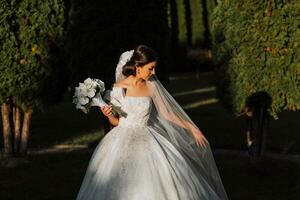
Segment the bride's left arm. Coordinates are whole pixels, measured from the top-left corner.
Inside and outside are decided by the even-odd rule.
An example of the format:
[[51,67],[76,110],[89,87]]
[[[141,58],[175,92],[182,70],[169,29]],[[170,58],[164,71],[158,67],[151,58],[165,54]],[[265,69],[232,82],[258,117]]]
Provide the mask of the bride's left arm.
[[169,111],[165,109],[166,108],[162,106],[159,111],[165,119],[177,125],[190,131],[196,141],[198,146],[202,146],[203,147],[207,145],[209,143],[203,134],[197,126],[181,118],[180,118],[172,112]]
[[[149,81],[148,84],[148,88],[150,95],[151,96],[157,110],[162,116],[162,117],[171,122],[187,130],[191,134],[192,134],[195,139],[198,146],[206,146],[208,143],[207,139],[204,136],[197,126],[190,120],[185,120],[183,115],[182,117],[181,117],[172,111],[173,110],[177,108],[172,109],[172,105],[168,102],[167,97],[168,99],[168,92],[164,90],[163,86],[158,85],[160,84],[158,81],[157,85],[155,85],[156,81]],[[170,100],[172,101],[172,97],[170,95]],[[176,103],[177,102],[173,102],[175,105],[176,108]],[[166,94],[166,97],[162,96]]]

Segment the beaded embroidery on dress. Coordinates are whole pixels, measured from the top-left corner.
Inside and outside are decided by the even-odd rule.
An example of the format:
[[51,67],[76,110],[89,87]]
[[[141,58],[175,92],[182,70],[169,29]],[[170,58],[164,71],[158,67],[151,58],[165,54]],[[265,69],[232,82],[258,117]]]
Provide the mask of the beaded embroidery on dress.
[[97,146],[92,156],[90,161],[76,200],[201,200],[219,200],[221,199],[204,180],[198,179],[191,167],[191,163],[187,162],[182,154],[163,136],[165,134],[157,132],[164,130],[157,129],[150,124],[151,111],[154,107],[151,97],[140,97],[126,96],[122,88],[114,86],[108,98],[112,104],[121,108],[127,116],[120,116],[119,124],[107,133]]

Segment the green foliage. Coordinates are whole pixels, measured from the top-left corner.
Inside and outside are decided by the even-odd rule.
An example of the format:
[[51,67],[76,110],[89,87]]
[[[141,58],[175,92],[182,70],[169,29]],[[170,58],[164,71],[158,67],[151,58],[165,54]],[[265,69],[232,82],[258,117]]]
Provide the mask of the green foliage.
[[199,47],[203,46],[203,44],[209,35],[205,35],[205,31],[210,32],[210,28],[208,22],[212,13],[212,12],[215,7],[215,2],[211,0],[169,0],[170,7],[169,5],[170,13],[169,11],[170,22],[174,39],[180,46],[188,46]]
[[132,49],[140,44],[148,45],[157,51],[159,56],[159,64],[157,70],[160,77],[165,78],[167,75],[170,43],[169,36],[167,9],[167,0],[158,0],[150,1],[144,0],[136,1],[108,0],[98,1],[100,0],[81,1],[73,0],[71,2],[72,8],[70,14],[70,20],[71,24],[68,33],[68,48],[70,52],[69,59],[69,66],[72,71],[72,76],[71,85],[76,85],[88,76],[99,78],[105,82],[108,86],[115,81],[115,70],[120,54],[125,51]]
[[[195,67],[200,66],[198,61],[201,56],[199,53],[193,53],[195,49],[199,52],[199,49],[210,49],[210,32],[209,21],[212,11],[215,6],[215,2],[211,0],[169,0],[169,22],[171,30],[171,34],[173,62],[175,67],[175,71],[189,71]],[[207,66],[207,63],[203,64]]]
[[218,0],[207,0],[206,2],[207,6],[206,4],[207,10],[207,22],[206,29],[208,30],[206,30],[209,38],[207,39],[209,43],[211,49],[211,36],[212,32],[211,27],[212,16],[214,10],[216,6],[216,1]]
[[[216,8],[216,1],[218,0],[208,0],[206,1],[207,5],[207,8],[208,16],[207,16],[209,20],[208,20],[210,23],[211,19],[211,18],[215,8]],[[210,25],[212,24],[209,24],[209,30],[211,29]]]
[[202,44],[204,40],[204,29],[205,29],[203,21],[203,6],[200,2],[202,1],[198,0],[190,0],[191,16],[191,45],[196,46],[198,46]]
[[212,18],[212,28],[214,43],[213,49],[214,57],[218,70],[219,93],[223,100],[232,108],[234,112],[239,113],[244,109],[247,97],[259,92],[265,92],[271,97],[272,101],[271,107],[269,111],[272,116],[276,118],[278,113],[284,110],[295,110],[300,109],[300,45],[299,41],[300,35],[300,2],[296,0],[267,0],[263,1],[259,0],[244,1],[234,0],[223,0],[218,3]]
[[190,8],[185,7],[184,0],[176,0],[177,10],[178,16],[177,21],[178,19],[178,42],[180,46],[185,46],[187,43],[187,29],[186,14],[186,10]]
[[59,100],[66,87],[65,69],[64,65],[61,61],[59,48],[62,44],[64,31],[64,7],[63,0],[24,0],[20,1],[14,0],[1,0],[0,15],[0,72],[0,104],[12,96],[17,105],[24,109],[30,106],[41,108],[44,104],[53,103]]
[[208,39],[209,35],[205,35],[205,32],[210,33],[209,21],[214,8],[215,8],[215,2],[212,0],[170,0],[171,6],[168,8],[172,10],[168,13],[170,14],[171,27],[173,30],[173,37],[175,37],[177,41],[176,42],[181,46],[186,46],[186,45],[195,47],[199,47],[203,46],[203,43]]

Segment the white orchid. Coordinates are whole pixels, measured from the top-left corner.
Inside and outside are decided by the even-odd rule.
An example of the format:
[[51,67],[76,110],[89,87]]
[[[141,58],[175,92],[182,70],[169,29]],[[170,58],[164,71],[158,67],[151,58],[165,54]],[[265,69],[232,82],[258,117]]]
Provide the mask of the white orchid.
[[82,105],[86,105],[89,101],[89,98],[82,96],[78,98],[78,103]]
[[92,85],[93,84],[93,80],[90,78],[88,78],[84,80],[84,84],[87,85]]
[[84,96],[84,93],[82,89],[83,88],[77,87],[75,89],[75,94],[73,95],[78,96]]
[[104,92],[105,90],[105,86],[104,82],[100,81],[102,80],[97,79],[93,79],[95,84],[97,85],[100,91],[100,92]]
[[95,96],[96,92],[96,89],[92,88],[88,89],[87,88],[85,92],[87,93],[85,93],[86,95],[87,96],[91,98]]
[[84,82],[84,84],[83,82],[84,86],[88,89],[91,89],[95,87],[95,83],[94,82],[91,78],[87,78]]
[[99,106],[101,107],[107,105],[103,100],[101,96],[101,93],[105,91],[105,83],[98,79],[96,79],[86,78],[83,83],[79,83],[79,87],[75,87],[75,92],[73,98],[73,103],[76,104],[76,109],[79,109],[86,113],[88,112],[90,107],[93,106]]

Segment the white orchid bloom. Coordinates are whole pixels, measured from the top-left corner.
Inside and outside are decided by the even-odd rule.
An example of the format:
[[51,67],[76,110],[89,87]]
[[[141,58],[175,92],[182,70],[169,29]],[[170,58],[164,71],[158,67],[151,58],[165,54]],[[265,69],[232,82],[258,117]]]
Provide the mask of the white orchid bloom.
[[88,79],[85,79],[83,83],[86,85],[91,85],[93,82],[94,81],[90,78],[86,78]]
[[104,92],[105,90],[105,86],[104,82],[98,79],[93,79],[96,86],[97,85],[99,88],[100,92]]
[[84,105],[88,103],[89,102],[89,98],[85,97],[80,97],[79,96],[78,101],[81,105]]
[[94,88],[94,82],[91,78],[87,78],[84,82],[83,84],[84,84],[86,88],[90,89]]
[[78,87],[76,87],[75,90],[74,96],[84,96],[84,94],[82,93],[84,93],[82,88]]
[[95,96],[96,90],[94,89],[87,89],[86,92],[86,96],[90,97],[91,98]]
[[101,107],[107,105],[105,101],[104,102],[101,96],[101,92],[105,92],[105,83],[98,79],[96,79],[86,78],[83,83],[79,83],[79,87],[75,87],[75,90],[73,98],[73,103],[76,104],[76,108],[81,110],[86,113],[88,112],[88,111],[87,107],[94,106],[99,106]]
[[79,87],[77,87],[81,89],[86,88],[86,85],[82,83],[79,83]]

